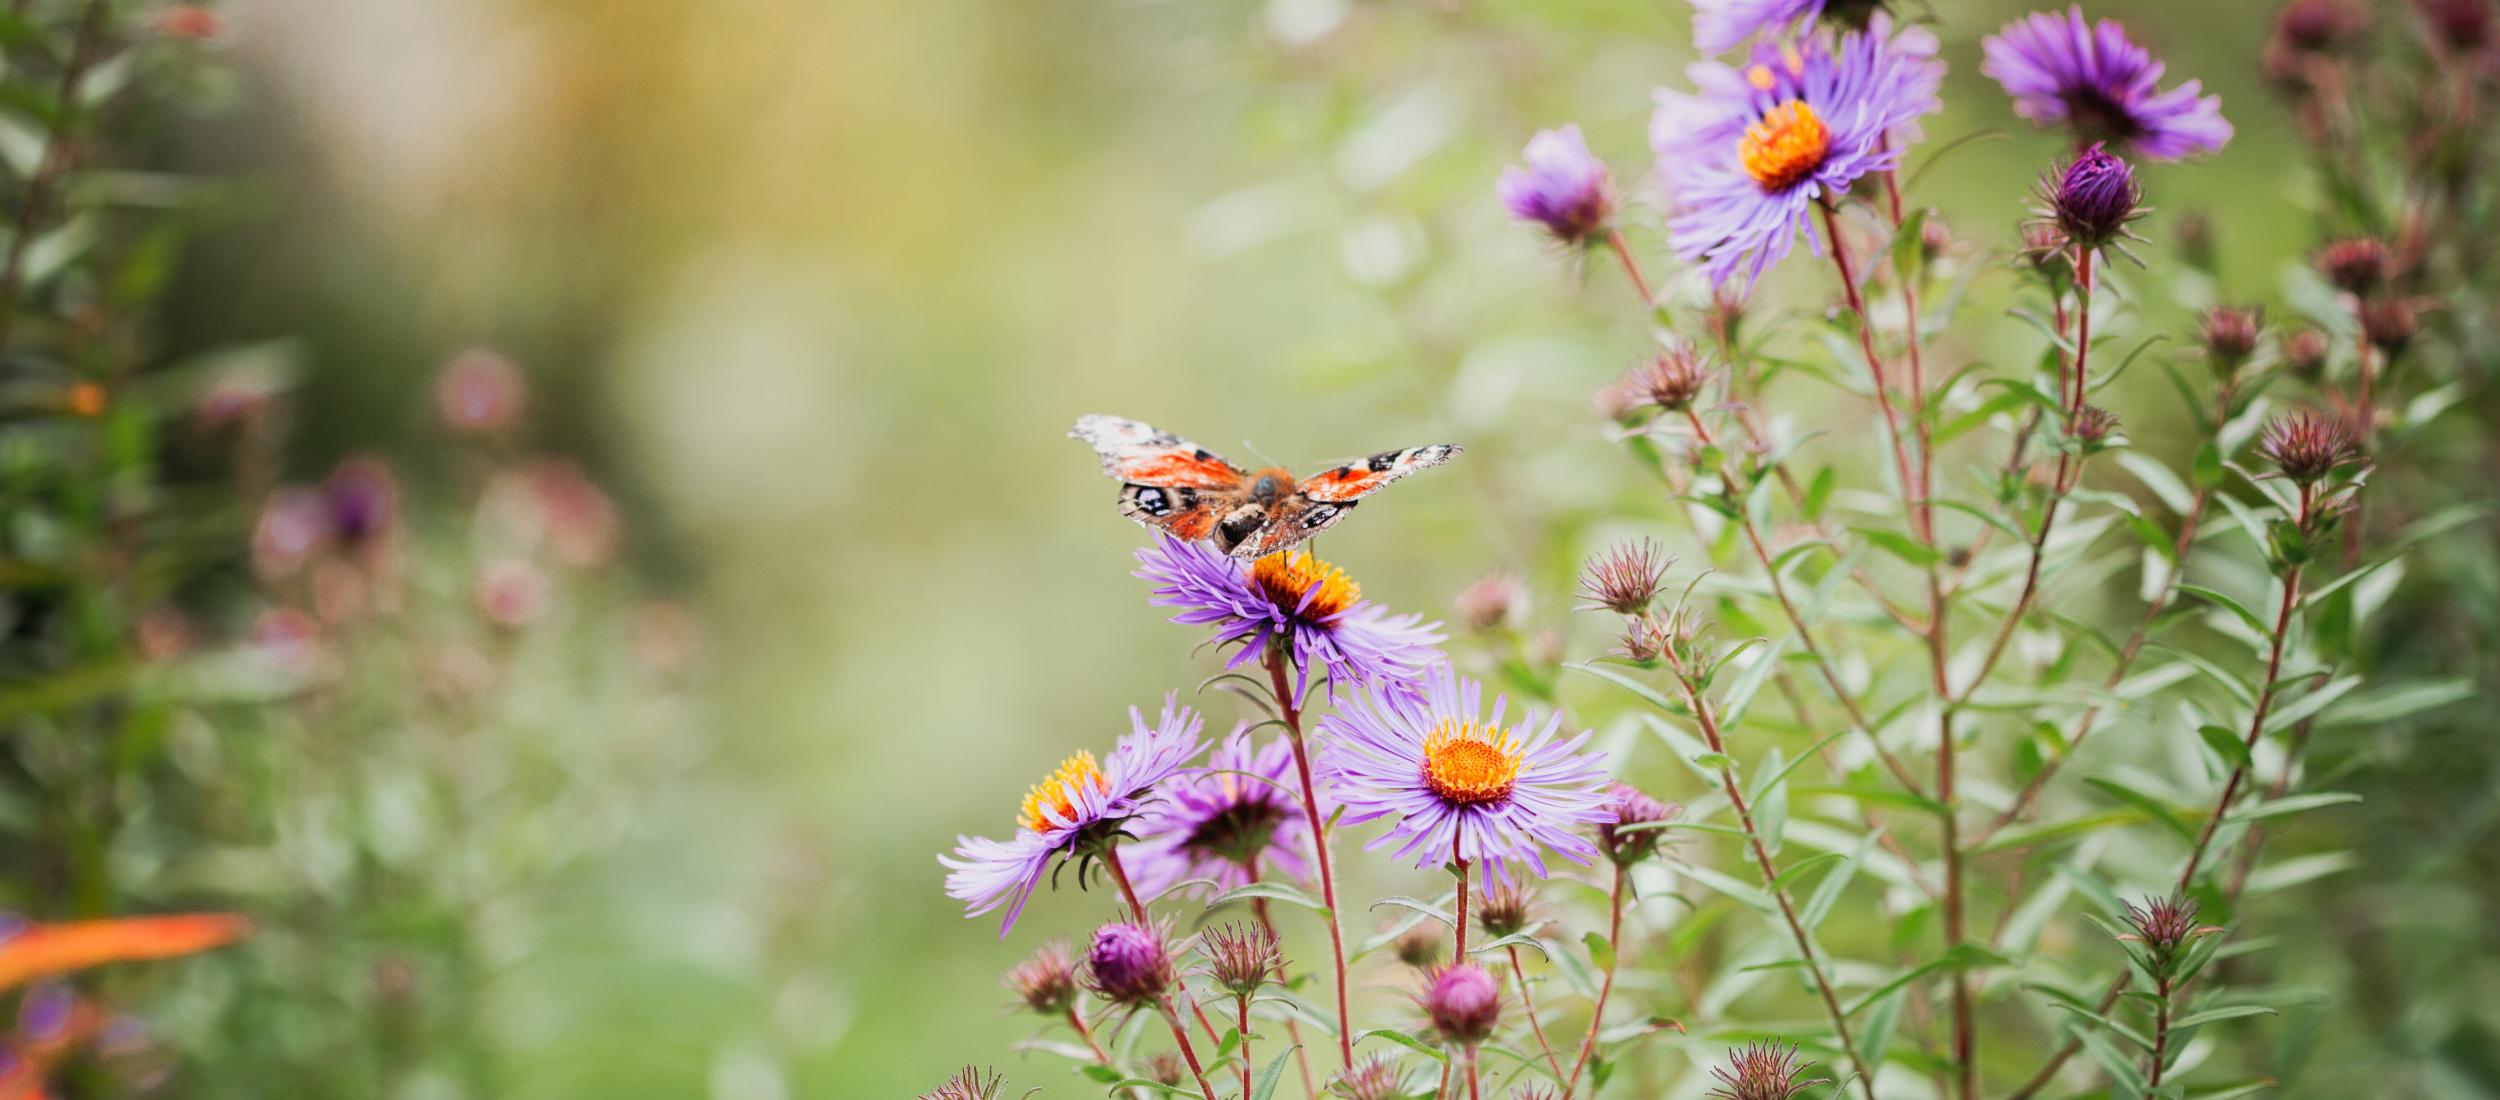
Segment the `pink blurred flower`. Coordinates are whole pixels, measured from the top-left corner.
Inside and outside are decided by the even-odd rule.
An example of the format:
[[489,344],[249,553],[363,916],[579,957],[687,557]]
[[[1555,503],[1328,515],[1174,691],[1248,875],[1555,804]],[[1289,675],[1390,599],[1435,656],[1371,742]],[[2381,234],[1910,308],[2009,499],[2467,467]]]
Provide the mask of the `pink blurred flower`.
[[479,610],[489,620],[504,627],[519,628],[535,624],[545,617],[552,602],[551,586],[545,574],[529,562],[518,559],[502,559],[487,564],[477,576],[475,596]]
[[443,367],[436,378],[435,391],[439,412],[446,424],[459,431],[482,434],[496,433],[514,425],[527,405],[528,393],[526,381],[520,370],[508,359],[495,352],[480,349],[463,352]]

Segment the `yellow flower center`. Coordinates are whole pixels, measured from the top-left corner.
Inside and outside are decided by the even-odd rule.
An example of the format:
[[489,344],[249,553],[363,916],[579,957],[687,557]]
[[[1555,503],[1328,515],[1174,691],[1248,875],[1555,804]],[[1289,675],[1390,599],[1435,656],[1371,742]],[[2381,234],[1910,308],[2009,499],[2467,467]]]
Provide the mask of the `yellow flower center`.
[[1260,558],[1252,567],[1251,578],[1270,599],[1283,608],[1300,608],[1300,617],[1313,620],[1328,619],[1346,610],[1360,599],[1361,588],[1341,570],[1305,551],[1285,551]]
[[1478,804],[1499,800],[1511,794],[1524,759],[1509,731],[1445,719],[1428,735],[1424,748],[1423,772],[1426,783],[1438,797],[1460,804]]
[[1830,132],[1807,103],[1796,99],[1767,111],[1759,121],[1748,127],[1740,142],[1739,153],[1744,170],[1766,191],[1782,190],[1803,180],[1821,166],[1829,150]]
[[1095,758],[1090,752],[1080,751],[1064,761],[1055,772],[1029,790],[1023,801],[1019,821],[1026,829],[1038,832],[1053,827],[1054,823],[1044,810],[1051,811],[1062,823],[1076,816],[1075,800],[1088,784],[1097,792],[1107,792],[1108,784]]

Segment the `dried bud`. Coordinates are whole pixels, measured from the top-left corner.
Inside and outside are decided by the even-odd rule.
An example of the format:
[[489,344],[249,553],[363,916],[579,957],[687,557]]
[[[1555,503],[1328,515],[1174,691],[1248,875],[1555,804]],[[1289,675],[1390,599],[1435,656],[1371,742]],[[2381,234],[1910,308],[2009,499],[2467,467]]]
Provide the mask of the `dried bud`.
[[2096,449],[2114,433],[2120,423],[2117,415],[2099,406],[2085,405],[2074,418],[2071,427],[2072,434],[2085,445],[2087,450]]
[[1116,921],[1097,928],[1087,954],[1083,977],[1085,987],[1113,1003],[1132,1006],[1157,1004],[1174,978],[1173,964],[1159,929],[1127,921]]
[[1655,541],[1643,539],[1636,542],[1621,542],[1588,563],[1581,577],[1581,592],[1589,601],[1582,610],[1606,609],[1628,616],[1640,615],[1648,609],[1657,595],[1672,561]]
[[1205,958],[1207,971],[1219,986],[1238,996],[1248,996],[1256,992],[1271,976],[1280,972],[1284,964],[1277,935],[1263,923],[1221,925],[1208,930],[1201,936],[1200,949]]
[[1488,632],[1510,625],[1526,611],[1529,595],[1525,583],[1516,573],[1494,572],[1482,576],[1459,591],[1452,601],[1460,619],[1472,630]]
[[2460,54],[2477,52],[2491,42],[2494,17],[2491,0],[2416,0],[2416,5],[2435,36],[2452,50]]
[[1626,617],[1623,629],[1618,638],[1614,653],[1630,660],[1642,662],[1654,661],[1665,653],[1671,640],[1660,622],[1650,615]]
[[1178,1054],[1171,1052],[1161,1052],[1148,1058],[1144,1067],[1147,1078],[1159,1084],[1176,1087],[1183,1085],[1189,1074],[1188,1068]]
[[1597,824],[1596,831],[1600,847],[1616,864],[1627,866],[1646,858],[1657,850],[1660,830],[1653,828],[1627,829],[1632,826],[1652,825],[1672,820],[1680,814],[1680,807],[1670,803],[1664,803],[1625,783],[1611,783],[1608,790],[1611,819]]
[[2311,328],[2295,332],[2283,339],[2281,351],[2285,365],[2294,375],[2304,380],[2313,382],[2322,377],[2330,355],[2331,341],[2324,332]]
[[1497,195],[1515,219],[1540,224],[1556,240],[1569,245],[1585,245],[1600,239],[1609,229],[1615,201],[1607,166],[1591,153],[1577,125],[1568,125],[1534,135],[1523,152],[1524,167],[1507,168],[1497,184]]
[[2349,425],[2341,418],[2309,409],[2271,420],[2263,430],[2258,448],[2261,455],[2278,467],[2285,476],[2303,484],[2315,483],[2338,467],[2357,460],[2361,455]]
[[2023,244],[2022,255],[2035,273],[2053,281],[2061,280],[2071,275],[2072,269],[2064,247],[2065,236],[2055,225],[2047,221],[2037,221],[2024,225],[2020,231]]
[[2359,317],[2364,335],[2371,344],[2390,357],[2403,353],[2418,332],[2418,319],[2415,302],[2399,298],[2382,298],[2364,301],[2359,308]]
[[1788,1100],[1809,1087],[1827,1083],[1827,1079],[1801,1079],[1813,1063],[1798,1063],[1796,1046],[1775,1042],[1758,1042],[1730,1050],[1728,1066],[1712,1070],[1712,1075],[1719,1083],[1709,1095],[1727,1100]]
[[1444,937],[1428,922],[1419,922],[1398,935],[1392,944],[1392,949],[1397,958],[1406,965],[1421,970],[1427,970],[1441,963],[1448,945]]
[[1498,985],[1488,972],[1474,964],[1463,962],[1440,970],[1431,980],[1422,999],[1425,1010],[1435,1029],[1445,1041],[1470,1047],[1492,1036],[1500,1017],[1501,999]]
[[1076,1005],[1078,992],[1073,963],[1065,944],[1056,941],[1046,944],[1025,960],[1010,969],[1003,981],[1025,1007],[1038,1014],[1055,1017],[1064,1015]]
[[2129,164],[2097,142],[2068,164],[2044,177],[2042,187],[2046,204],[2045,216],[2055,225],[2069,248],[2086,250],[2102,247],[2128,236],[2126,225],[2137,216],[2142,194]]
[[2371,18],[2369,10],[2348,0],[2291,0],[2280,9],[2275,22],[2274,39],[2283,49],[2310,54],[2325,54],[2339,52],[2354,43],[2369,29]]
[[918,1100],[997,1100],[1004,1088],[1004,1078],[993,1071],[986,1072],[975,1067],[967,1066],[933,1091],[921,1094]]
[[1479,927],[1494,939],[1522,932],[1531,921],[1531,903],[1528,895],[1521,887],[1508,883],[1498,883],[1479,896],[1475,914]]
[[1938,217],[1931,215],[1921,225],[1920,243],[1923,259],[1930,263],[1948,253],[1952,249],[1953,239],[1949,227]]
[[1327,1087],[1329,1094],[1349,1100],[1406,1100],[1410,1090],[1405,1074],[1392,1059],[1386,1056],[1373,1056],[1346,1069]]
[[2385,245],[2376,239],[2364,237],[2333,242],[2321,249],[2315,257],[2315,265],[2336,287],[2350,293],[2362,294],[2376,289],[2386,282],[2391,269],[2391,256]]
[[2249,360],[2257,350],[2262,322],[2262,315],[2256,310],[2231,307],[2216,307],[2205,312],[2202,319],[2201,341],[2215,369],[2227,375]]

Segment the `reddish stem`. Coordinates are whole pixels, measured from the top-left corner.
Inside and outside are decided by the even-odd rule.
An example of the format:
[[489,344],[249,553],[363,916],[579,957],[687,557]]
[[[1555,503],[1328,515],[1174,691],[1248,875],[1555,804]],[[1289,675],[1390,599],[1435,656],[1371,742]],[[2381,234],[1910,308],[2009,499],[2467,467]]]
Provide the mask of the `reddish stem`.
[[1513,973],[1519,987],[1523,1013],[1527,1016],[1529,1023],[1549,1066],[1557,1080],[1564,1079],[1564,1072],[1537,1015],[1529,983],[1516,944],[1506,949]]
[[1643,273],[1619,230],[1608,229],[1608,244],[1640,297],[1645,310],[1653,305],[1656,300]]
[[1619,961],[1625,878],[1625,871],[1621,864],[1615,864],[1610,895],[1610,913],[1608,937],[1609,958],[1592,1011],[1590,1024],[1571,1071],[1564,1083],[1564,1097],[1571,1095],[1582,1072],[1591,1058]]
[[1300,713],[1287,682],[1281,653],[1272,645],[1263,658],[1270,675],[1272,692],[1291,744],[1301,790],[1301,800],[1314,848],[1330,936],[1339,1027],[1337,1035],[1344,1069],[1352,1069],[1353,1061],[1348,989],[1348,970],[1325,823],[1321,817],[1315,792],[1315,783],[1303,734]]

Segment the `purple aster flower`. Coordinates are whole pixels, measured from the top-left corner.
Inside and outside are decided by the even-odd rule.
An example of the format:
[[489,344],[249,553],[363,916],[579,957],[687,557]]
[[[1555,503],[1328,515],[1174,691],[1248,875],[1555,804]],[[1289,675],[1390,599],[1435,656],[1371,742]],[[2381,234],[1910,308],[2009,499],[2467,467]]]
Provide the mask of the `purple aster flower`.
[[1695,9],[1693,38],[1696,49],[1709,54],[1722,53],[1765,31],[1784,37],[1796,24],[1816,18],[1825,8],[1827,0],[1691,0]]
[[1741,69],[1716,62],[1697,63],[1688,70],[1695,92],[1659,89],[1649,137],[1674,210],[1669,220],[1670,244],[1686,260],[1702,265],[1715,284],[1724,285],[1742,270],[1748,287],[1788,254],[1798,233],[1807,231],[1817,201],[1837,201],[1860,177],[1896,166],[1899,146],[1914,138],[1914,121],[1941,106],[1937,94],[1943,71],[1934,37],[1918,27],[1891,34],[1889,20],[1877,15],[1865,31],[1845,34],[1834,48],[1818,36],[1796,44],[1758,43],[1751,61]]
[[1184,765],[1206,747],[1200,737],[1202,718],[1167,695],[1158,721],[1150,727],[1136,708],[1131,709],[1132,730],[1118,741],[1104,764],[1083,750],[1066,759],[1054,773],[1031,788],[1023,800],[1015,836],[1007,841],[961,835],[954,855],[938,857],[948,871],[946,893],[967,903],[969,917],[1006,905],[1001,937],[1010,929],[1049,865],[1068,856],[1093,857],[1147,807],[1154,787],[1182,771]]
[[1566,125],[1558,129],[1539,132],[1532,137],[1522,153],[1526,168],[1508,167],[1497,183],[1497,196],[1516,219],[1540,224],[1556,239],[1569,245],[1584,245],[1606,232],[1616,202],[1607,166],[1591,153],[1577,125]]
[[2078,252],[2101,248],[2131,237],[2126,226],[2140,215],[2141,190],[2128,163],[2096,142],[2067,164],[2046,173],[2040,184],[2043,219],[2056,227],[2064,244]]
[[2164,92],[2155,87],[2166,67],[2128,39],[2124,27],[2112,19],[2089,25],[2078,6],[2063,14],[2037,12],[2007,26],[1997,35],[1984,40],[1982,72],[1997,81],[2014,99],[2016,113],[2043,126],[2066,125],[2074,129],[2079,145],[2105,141],[2154,160],[2172,160],[2220,150],[2234,132],[2220,113],[2220,96],[2200,96],[2202,82],[2193,80]]
[[1086,953],[1082,979],[1087,988],[1109,1001],[1129,1007],[1156,1004],[1177,975],[1162,929],[1130,921],[1117,921],[1099,926]]
[[[1214,749],[1206,767],[1175,778],[1132,827],[1139,839],[1124,846],[1121,855],[1134,887],[1148,900],[1182,882],[1204,879],[1225,890],[1250,883],[1252,867],[1298,879],[1308,879],[1308,826],[1299,801],[1292,744],[1281,735],[1259,747],[1245,729],[1238,728]],[[1331,812],[1323,795],[1321,814]]]
[[1462,962],[1440,970],[1431,979],[1420,999],[1435,1030],[1448,1042],[1471,1046],[1491,1037],[1500,1019],[1502,1004],[1501,987],[1486,970],[1471,963]]
[[1394,815],[1398,823],[1367,847],[1401,843],[1396,855],[1427,869],[1455,859],[1486,863],[1506,882],[1508,861],[1523,860],[1544,876],[1544,848],[1583,864],[1598,851],[1580,829],[1612,818],[1600,755],[1580,752],[1590,733],[1558,741],[1559,714],[1548,714],[1540,725],[1531,714],[1515,728],[1503,725],[1507,699],[1497,698],[1488,719],[1480,707],[1481,685],[1441,664],[1428,673],[1417,692],[1365,688],[1320,722],[1322,767],[1350,825]]
[[1443,639],[1435,624],[1425,624],[1420,615],[1393,616],[1379,606],[1362,601],[1359,586],[1337,568],[1305,551],[1282,552],[1245,564],[1205,544],[1166,538],[1136,553],[1142,567],[1134,575],[1155,585],[1151,604],[1181,609],[1171,622],[1212,627],[1218,645],[1240,645],[1226,666],[1237,670],[1275,644],[1287,648],[1296,675],[1289,686],[1298,702],[1307,692],[1309,677],[1315,669],[1326,675],[1332,693],[1340,687],[1407,682],[1440,658],[1435,648]]

